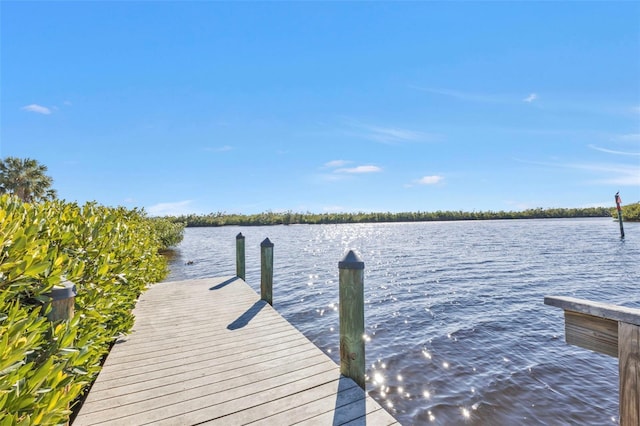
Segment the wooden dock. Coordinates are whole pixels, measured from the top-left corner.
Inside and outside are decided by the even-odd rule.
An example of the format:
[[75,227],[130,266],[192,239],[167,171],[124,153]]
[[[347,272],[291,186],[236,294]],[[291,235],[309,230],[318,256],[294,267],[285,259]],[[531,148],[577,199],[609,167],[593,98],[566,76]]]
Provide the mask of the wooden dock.
[[337,365],[257,295],[242,279],[235,277],[157,283],[141,296],[135,309],[136,321],[132,333],[115,344],[73,425],[185,425],[208,424],[233,425],[249,424],[272,425],[302,424],[325,425],[398,425],[397,421],[350,379],[341,376]]

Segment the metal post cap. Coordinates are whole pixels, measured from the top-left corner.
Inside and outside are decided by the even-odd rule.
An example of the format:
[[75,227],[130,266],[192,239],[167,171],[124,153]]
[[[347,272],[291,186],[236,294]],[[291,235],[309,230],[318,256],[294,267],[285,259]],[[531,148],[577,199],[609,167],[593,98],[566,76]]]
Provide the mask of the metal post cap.
[[71,281],[65,280],[58,285],[53,287],[50,295],[54,301],[67,299],[76,296],[77,292],[75,284]]
[[270,238],[265,238],[265,240],[261,242],[260,246],[263,247],[274,247],[274,244],[268,239]]
[[339,263],[338,266],[341,269],[349,269],[360,270],[364,269],[364,263],[360,257],[353,250],[349,250],[349,251]]

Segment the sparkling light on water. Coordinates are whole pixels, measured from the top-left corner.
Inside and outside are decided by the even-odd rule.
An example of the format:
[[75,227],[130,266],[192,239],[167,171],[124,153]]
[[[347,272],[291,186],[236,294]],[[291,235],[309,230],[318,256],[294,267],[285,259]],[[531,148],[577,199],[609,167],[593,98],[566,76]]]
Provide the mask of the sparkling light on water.
[[385,377],[379,372],[375,372],[373,375],[373,383],[377,385],[382,384],[385,382]]
[[[640,224],[630,223],[625,228],[627,239],[621,243],[616,223],[607,218],[591,219],[445,222],[264,227],[188,228],[172,262],[169,281],[235,274],[235,236],[241,231],[246,237],[247,282],[258,294],[260,290],[260,242],[267,236],[279,247],[274,260],[274,308],[338,363],[338,262],[349,248],[360,252],[365,263],[365,328],[370,339],[366,344],[368,387],[384,388],[384,398],[373,394],[384,405],[390,399],[400,424],[418,424],[416,416],[423,422],[458,425],[462,420],[461,408],[471,397],[493,409],[473,411],[476,405],[466,406],[474,424],[495,424],[496,411],[504,424],[518,424],[526,417],[531,424],[615,424],[618,410],[616,375],[617,361],[584,351],[576,351],[565,343],[562,311],[543,305],[543,295],[565,295],[640,308],[640,267]],[[376,373],[383,383],[373,385]],[[184,266],[186,260],[194,260],[194,265]]]
[[466,408],[462,407],[461,409],[461,413],[464,419],[469,419],[471,415],[470,411]]

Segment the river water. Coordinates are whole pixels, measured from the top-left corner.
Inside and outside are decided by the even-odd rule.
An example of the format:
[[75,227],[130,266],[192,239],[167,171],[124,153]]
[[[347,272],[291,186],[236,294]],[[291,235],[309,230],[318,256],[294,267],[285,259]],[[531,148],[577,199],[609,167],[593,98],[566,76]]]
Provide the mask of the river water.
[[602,218],[325,225],[304,225],[253,227],[188,228],[170,264],[170,280],[235,275],[235,237],[240,231],[246,238],[246,281],[259,293],[260,279],[260,242],[267,237],[274,243],[274,307],[335,361],[339,363],[338,263],[349,249],[356,250],[365,263],[365,311],[367,375],[367,390],[404,425],[519,425],[602,425],[618,423],[618,380],[617,359],[565,344],[563,310],[543,304],[544,295],[570,296],[640,308],[640,223],[625,223],[626,239],[620,241],[618,222]]

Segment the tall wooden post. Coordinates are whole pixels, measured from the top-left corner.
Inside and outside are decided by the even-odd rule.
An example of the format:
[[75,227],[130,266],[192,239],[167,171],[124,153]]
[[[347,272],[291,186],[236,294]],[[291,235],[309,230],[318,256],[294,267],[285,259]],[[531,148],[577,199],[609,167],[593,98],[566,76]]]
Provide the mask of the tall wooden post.
[[365,390],[365,353],[364,330],[364,263],[354,251],[350,250],[339,263],[339,311],[340,333],[340,370],[341,374],[354,380],[361,388]]
[[274,245],[267,237],[261,244],[261,299],[272,305],[273,267],[273,249]]
[[640,424],[640,326],[623,322],[619,322],[618,327],[618,347],[619,369],[619,400],[620,426],[636,426]]
[[624,232],[623,223],[623,219],[621,207],[621,196],[620,198],[619,193],[618,191],[615,195],[615,199],[618,217],[619,224],[620,228],[621,239],[624,239],[625,235]]
[[236,237],[236,276],[245,281],[245,237],[240,232]]
[[58,286],[54,286],[50,294],[52,299],[51,304],[51,309],[47,315],[47,318],[52,322],[63,320],[71,320],[74,315],[75,296],[77,295],[75,284],[69,281],[64,281]]

